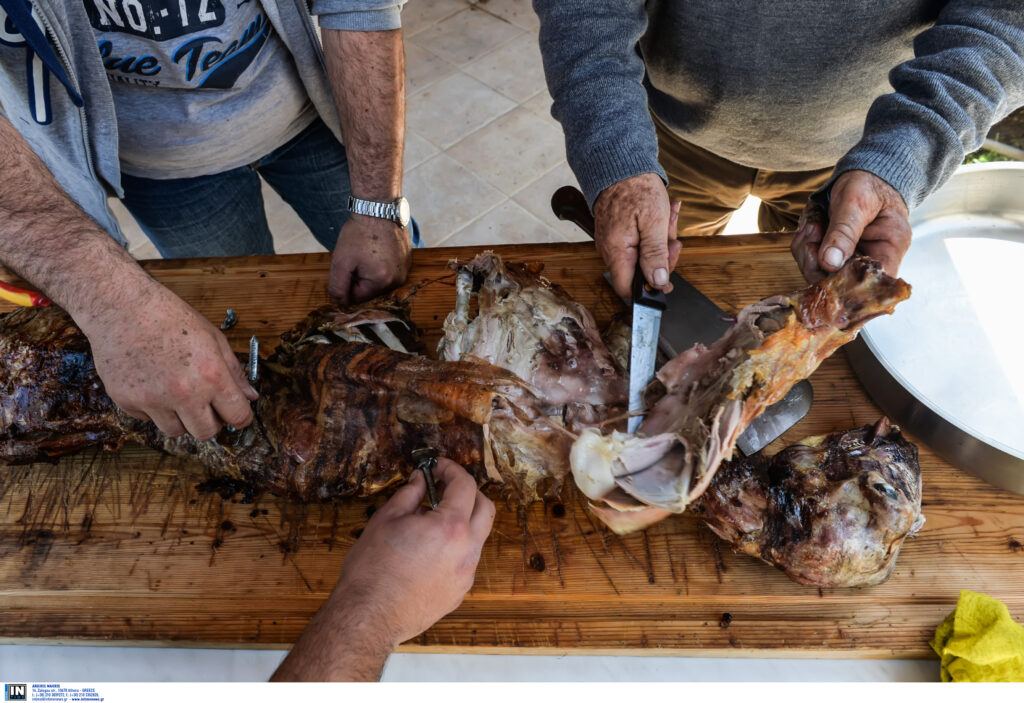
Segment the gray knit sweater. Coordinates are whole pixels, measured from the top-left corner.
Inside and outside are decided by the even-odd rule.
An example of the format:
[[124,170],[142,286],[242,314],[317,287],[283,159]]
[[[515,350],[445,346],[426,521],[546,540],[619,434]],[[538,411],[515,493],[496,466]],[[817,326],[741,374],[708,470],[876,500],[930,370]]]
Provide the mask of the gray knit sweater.
[[1024,102],[1024,0],[700,0],[532,0],[541,21],[540,40],[548,86],[554,99],[552,113],[564,128],[569,162],[591,204],[603,189],[627,177],[648,172],[664,174],[657,162],[657,145],[649,110],[683,139],[736,163],[774,171],[803,171],[836,165],[836,175],[855,168],[873,172],[896,188],[912,208],[947,179],[969,151],[979,148],[990,126]]

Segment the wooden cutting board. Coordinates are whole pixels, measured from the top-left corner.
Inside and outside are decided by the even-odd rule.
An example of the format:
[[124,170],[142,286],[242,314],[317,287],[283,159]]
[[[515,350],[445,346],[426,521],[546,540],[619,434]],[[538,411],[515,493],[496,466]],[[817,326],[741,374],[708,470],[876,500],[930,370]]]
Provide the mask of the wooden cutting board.
[[[955,604],[960,589],[976,589],[1004,600],[1017,620],[1024,620],[1024,498],[990,486],[921,449],[926,524],[917,538],[906,542],[891,580],[874,588],[823,590],[797,585],[768,565],[738,554],[688,516],[669,518],[643,533],[621,538],[609,533],[588,513],[574,489],[563,502],[537,503],[522,509],[500,504],[494,530],[484,549],[474,587],[461,608],[402,649],[409,651],[536,653],[598,653],[844,657],[931,657],[927,641]],[[0,642],[129,643],[275,648],[289,647],[330,592],[345,553],[380,500],[303,507],[271,497],[222,496],[198,491],[202,471],[149,450],[129,446],[116,455],[91,452],[49,465],[0,468]],[[151,273],[217,323],[231,306],[240,320],[228,337],[239,351],[254,332],[269,351],[277,335],[324,301],[329,257],[322,255],[147,262]],[[765,296],[804,286],[784,240],[755,235],[685,243],[679,272],[730,312]],[[880,417],[839,352],[812,376],[816,401],[809,415],[770,448],[774,450],[805,436],[863,425]],[[590,244],[505,247],[498,250],[509,260],[546,262],[546,275],[567,288],[603,322],[621,307],[600,277],[603,267]],[[434,340],[455,298],[450,280],[426,287],[413,310],[415,322]],[[471,256],[475,249],[416,250],[412,280],[441,277],[450,258]]]

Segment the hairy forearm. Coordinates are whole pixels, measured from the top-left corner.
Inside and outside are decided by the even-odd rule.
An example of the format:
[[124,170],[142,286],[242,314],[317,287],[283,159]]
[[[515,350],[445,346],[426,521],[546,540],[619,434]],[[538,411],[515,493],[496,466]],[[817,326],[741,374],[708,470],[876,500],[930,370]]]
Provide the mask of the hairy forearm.
[[324,30],[323,40],[329,76],[342,127],[353,193],[356,197],[378,201],[393,200],[401,195],[405,121],[405,74],[403,40],[401,30],[371,32]]
[[106,311],[132,301],[139,305],[138,297],[157,285],[125,251],[66,194],[43,163],[7,119],[0,117],[0,143],[5,147],[0,152],[0,262],[36,286],[57,304],[66,309],[84,328],[91,323],[102,324],[101,319]]
[[289,654],[271,677],[271,681],[377,681],[394,646],[385,633],[372,626],[373,614],[349,602],[336,590],[320,610],[314,616]]

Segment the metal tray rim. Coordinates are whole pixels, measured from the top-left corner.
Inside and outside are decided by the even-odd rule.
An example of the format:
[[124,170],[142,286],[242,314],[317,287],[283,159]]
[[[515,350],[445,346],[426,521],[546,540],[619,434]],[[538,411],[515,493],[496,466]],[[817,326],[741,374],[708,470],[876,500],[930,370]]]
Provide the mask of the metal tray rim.
[[935,414],[955,430],[968,433],[976,440],[986,444],[1024,462],[1024,450],[1018,450],[990,437],[975,428],[953,419],[943,410],[922,394],[884,359],[879,355],[875,346],[869,336],[861,333],[860,338],[880,367],[908,394],[916,401]]
[[[865,388],[881,409],[917,436],[923,443],[952,464],[1002,488],[1024,494],[1024,449],[1012,447],[959,419],[954,420],[949,411],[941,408],[914,385],[879,351],[868,325],[847,349],[847,356],[856,374]],[[995,162],[962,166],[951,179],[970,178],[975,174],[1004,172],[1016,182],[1024,172],[1024,162]],[[933,217],[928,217],[927,201],[922,207],[911,213],[910,222],[913,227],[927,221],[937,221],[945,217],[941,210]],[[1003,211],[1024,214],[1024,199],[1018,206],[1017,201]],[[963,214],[978,213],[967,208]]]

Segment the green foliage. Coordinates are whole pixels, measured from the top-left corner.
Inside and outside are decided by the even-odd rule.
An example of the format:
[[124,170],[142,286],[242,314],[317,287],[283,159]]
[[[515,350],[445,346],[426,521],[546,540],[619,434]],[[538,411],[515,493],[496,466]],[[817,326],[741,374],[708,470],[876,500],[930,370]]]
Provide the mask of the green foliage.
[[967,155],[963,163],[966,164],[983,163],[1007,161],[1013,161],[1008,157],[985,149],[981,149]]

